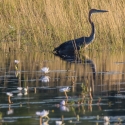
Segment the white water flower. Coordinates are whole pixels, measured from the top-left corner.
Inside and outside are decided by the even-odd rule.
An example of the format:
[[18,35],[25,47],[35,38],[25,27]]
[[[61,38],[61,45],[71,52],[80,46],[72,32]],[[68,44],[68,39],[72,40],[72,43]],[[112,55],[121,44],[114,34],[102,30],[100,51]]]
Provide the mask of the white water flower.
[[36,112],[36,115],[43,117],[47,117],[48,118],[49,111],[44,110],[41,112]]
[[110,117],[106,116],[104,116],[104,120],[105,122],[109,122],[110,121]]
[[19,64],[20,61],[18,60],[14,60],[15,64]]
[[5,93],[10,97],[14,96],[13,95],[13,93],[9,92]]
[[41,81],[46,83],[49,82],[49,78],[51,77],[47,76],[42,76],[41,79]]
[[44,74],[49,73],[49,67],[44,67],[41,69],[42,73],[46,73]]
[[69,92],[70,90],[70,88],[68,87],[62,87],[64,88],[60,88],[59,91],[62,92]]

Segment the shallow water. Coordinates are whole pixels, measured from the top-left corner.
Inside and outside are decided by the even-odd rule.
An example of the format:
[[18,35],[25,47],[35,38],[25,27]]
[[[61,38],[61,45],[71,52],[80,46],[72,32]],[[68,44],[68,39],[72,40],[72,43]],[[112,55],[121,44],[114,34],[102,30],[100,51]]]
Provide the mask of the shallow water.
[[[125,66],[125,60],[124,53],[116,53],[94,52],[87,55],[82,55],[77,58],[71,58],[67,57],[61,58],[50,53],[2,53],[1,51],[0,55],[1,59],[0,60],[0,123],[10,125],[25,125],[29,124],[34,125],[44,124],[55,125],[57,121],[63,121],[67,125],[77,125],[75,124],[84,125],[82,124],[91,125],[96,124],[100,125],[105,124],[109,123],[104,121],[103,117],[106,116],[110,117],[110,124],[120,123],[125,124]],[[36,116],[36,112],[42,111],[45,110],[49,111],[48,118],[50,119],[44,118],[41,120],[40,116]],[[71,91],[67,92],[68,100],[64,93],[59,91],[60,88],[70,86],[70,90]],[[49,67],[50,72],[46,74],[41,72],[42,67]],[[14,96],[10,98],[12,103],[10,105],[8,99],[7,92],[12,92]],[[27,92],[23,90],[18,90],[17,87],[29,88]],[[64,100],[67,102],[66,106],[59,105],[62,100]],[[15,64],[13,60],[20,60],[19,64]]]

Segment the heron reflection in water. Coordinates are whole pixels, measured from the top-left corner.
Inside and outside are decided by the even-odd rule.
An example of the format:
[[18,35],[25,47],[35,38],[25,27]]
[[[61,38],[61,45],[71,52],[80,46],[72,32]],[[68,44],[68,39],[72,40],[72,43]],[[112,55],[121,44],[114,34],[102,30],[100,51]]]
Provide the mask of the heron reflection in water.
[[92,43],[95,37],[95,28],[94,24],[91,19],[91,15],[94,13],[100,13],[109,12],[106,10],[102,10],[92,9],[89,11],[88,18],[89,22],[91,26],[91,31],[90,36],[86,37],[83,37],[68,41],[63,43],[59,46],[53,50],[55,54],[63,56],[64,55],[66,55],[70,53],[74,53],[75,51],[77,52],[82,47],[86,48],[90,43]]
[[[69,56],[61,57],[63,56],[55,55],[57,56],[61,58],[61,59],[70,63],[77,63],[86,64],[84,66],[88,65],[91,69],[92,71],[92,76],[93,80],[92,78],[91,89],[92,89],[91,92],[92,94],[94,91],[94,83],[92,83],[96,81],[96,66],[93,60],[91,59],[86,55],[82,55],[76,54],[78,55]],[[73,81],[73,87],[75,85],[75,81]]]

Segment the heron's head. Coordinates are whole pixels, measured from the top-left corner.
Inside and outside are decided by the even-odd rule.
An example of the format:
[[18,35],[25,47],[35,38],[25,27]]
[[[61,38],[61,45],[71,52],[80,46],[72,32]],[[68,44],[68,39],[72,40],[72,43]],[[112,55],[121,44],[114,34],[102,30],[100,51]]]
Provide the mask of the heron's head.
[[106,10],[100,10],[96,9],[92,9],[89,11],[89,15],[91,15],[93,13],[100,13],[109,12]]

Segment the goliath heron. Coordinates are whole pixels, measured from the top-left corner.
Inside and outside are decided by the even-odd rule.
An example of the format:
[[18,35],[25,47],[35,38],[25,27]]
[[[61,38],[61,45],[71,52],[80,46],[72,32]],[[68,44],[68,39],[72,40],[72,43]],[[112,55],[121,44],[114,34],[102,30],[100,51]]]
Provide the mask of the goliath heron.
[[91,42],[92,44],[93,39],[94,41],[95,33],[95,29],[94,24],[91,19],[91,15],[94,13],[98,13],[109,12],[106,10],[102,10],[92,9],[89,11],[89,15],[88,18],[89,22],[91,25],[91,32],[90,36],[86,37],[83,37],[68,41],[67,41],[63,43],[59,46],[53,50],[56,55],[61,55],[59,56],[64,55],[66,55],[73,52],[77,50],[80,50],[81,47],[87,47]]

